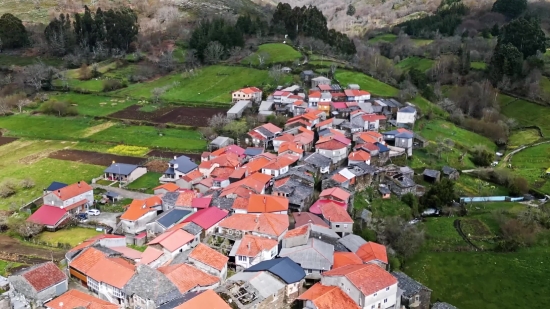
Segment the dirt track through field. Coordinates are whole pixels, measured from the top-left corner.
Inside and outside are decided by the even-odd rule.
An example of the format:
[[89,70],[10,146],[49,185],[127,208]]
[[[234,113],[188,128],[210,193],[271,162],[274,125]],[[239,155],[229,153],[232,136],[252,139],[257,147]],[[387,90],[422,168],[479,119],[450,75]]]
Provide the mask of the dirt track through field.
[[39,259],[25,259],[21,262],[27,263],[31,262],[32,263],[40,262],[40,260],[51,260],[52,258],[57,261],[63,259],[65,252],[54,248],[50,249],[38,247],[28,246],[21,243],[17,240],[5,235],[0,235],[0,251],[12,255],[16,255],[32,257],[36,257]]
[[125,156],[121,156],[117,155],[86,151],[78,150],[64,149],[49,154],[49,158],[70,161],[78,162],[96,165],[105,166],[110,166],[113,161],[121,163],[140,165],[144,163],[146,159],[137,157]]
[[0,146],[5,145],[17,140],[17,138],[5,137],[0,136]]
[[87,137],[92,136],[92,135],[107,129],[116,124],[112,122],[107,122],[102,124],[101,124],[88,128],[83,132],[82,137]]

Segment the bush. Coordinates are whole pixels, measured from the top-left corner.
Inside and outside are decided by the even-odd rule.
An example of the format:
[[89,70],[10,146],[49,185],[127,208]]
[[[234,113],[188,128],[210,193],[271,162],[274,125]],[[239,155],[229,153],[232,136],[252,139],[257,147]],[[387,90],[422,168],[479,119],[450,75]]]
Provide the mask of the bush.
[[472,161],[475,165],[480,166],[490,166],[494,159],[495,154],[492,152],[483,147],[476,146],[473,151],[472,154]]
[[25,178],[27,179],[23,179],[20,184],[22,188],[29,189],[29,188],[33,188],[35,185],[35,184],[34,180],[30,178]]
[[391,271],[395,271],[400,270],[401,266],[401,262],[398,258],[394,256],[390,256],[388,260],[389,260],[390,268]]
[[10,180],[6,180],[0,184],[0,197],[5,198],[6,198],[16,193],[16,187],[14,183]]
[[72,106],[67,102],[64,102],[52,100],[47,102],[43,103],[40,108],[40,112],[47,114],[51,114],[59,116],[73,116],[78,115],[78,111],[77,111],[76,107]]
[[107,92],[112,91],[123,88],[124,86],[122,82],[120,80],[116,79],[108,79],[103,81],[103,92]]
[[377,242],[377,232],[371,229],[366,228],[361,231],[361,237],[367,241]]

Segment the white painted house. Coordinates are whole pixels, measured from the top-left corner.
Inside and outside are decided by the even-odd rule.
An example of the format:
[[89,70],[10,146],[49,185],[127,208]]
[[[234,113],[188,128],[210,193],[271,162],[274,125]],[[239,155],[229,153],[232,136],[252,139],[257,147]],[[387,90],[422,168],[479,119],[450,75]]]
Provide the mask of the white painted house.
[[84,181],[81,181],[67,186],[44,195],[43,200],[44,204],[61,208],[70,213],[78,213],[86,210],[89,206],[93,204],[94,199],[93,188]]
[[230,253],[230,256],[235,256],[235,262],[237,266],[245,269],[264,261],[273,259],[278,253],[278,240],[251,235],[245,235],[242,239],[236,241]]
[[415,108],[411,106],[407,106],[402,108],[397,111],[396,123],[398,127],[402,127],[407,126],[414,127],[414,124],[417,116],[417,112]]

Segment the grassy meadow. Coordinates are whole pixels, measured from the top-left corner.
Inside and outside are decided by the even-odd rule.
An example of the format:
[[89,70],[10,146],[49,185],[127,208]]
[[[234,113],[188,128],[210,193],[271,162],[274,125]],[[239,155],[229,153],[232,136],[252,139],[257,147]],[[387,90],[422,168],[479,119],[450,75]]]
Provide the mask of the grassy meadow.
[[259,46],[258,51],[250,55],[241,61],[241,64],[247,64],[258,65],[259,63],[258,55],[263,54],[268,55],[265,61],[265,64],[272,64],[277,63],[292,62],[298,60],[302,57],[301,53],[290,46],[285,44],[279,43],[267,43]]
[[157,187],[159,184],[159,178],[163,175],[159,173],[149,172],[148,173],[142,176],[128,185],[127,188],[131,190],[137,190],[142,191],[146,193],[153,194],[153,188]]
[[413,68],[415,68],[423,72],[424,72],[433,67],[434,61],[434,60],[426,58],[414,57],[409,57],[399,62],[396,66],[405,71],[407,71]]
[[96,95],[92,95],[73,93],[63,93],[56,95],[50,96],[50,100],[64,101],[75,105],[75,106],[78,111],[79,115],[94,116],[106,116],[110,114],[124,109],[132,105],[137,104],[137,100],[128,100]]
[[355,72],[343,70],[336,70],[336,79],[338,80],[342,87],[347,87],[348,84],[357,84],[364,90],[368,91],[374,96],[397,96],[399,90],[391,86],[373,78],[362,73]]
[[53,243],[67,243],[75,246],[86,240],[90,238],[98,235],[103,232],[98,232],[94,229],[78,227],[74,227],[72,228],[59,230],[55,232],[51,232],[45,231],[38,235],[38,240]]
[[550,106],[545,106],[519,99],[515,99],[505,95],[500,95],[497,99],[501,106],[501,113],[510,118],[517,120],[520,126],[539,126],[544,136],[550,136],[550,122],[547,120],[550,119]]
[[528,148],[513,155],[511,165],[512,163],[513,171],[516,174],[526,178],[533,186],[550,195],[550,187],[549,178],[546,174],[546,170],[550,167],[550,142],[533,147]]

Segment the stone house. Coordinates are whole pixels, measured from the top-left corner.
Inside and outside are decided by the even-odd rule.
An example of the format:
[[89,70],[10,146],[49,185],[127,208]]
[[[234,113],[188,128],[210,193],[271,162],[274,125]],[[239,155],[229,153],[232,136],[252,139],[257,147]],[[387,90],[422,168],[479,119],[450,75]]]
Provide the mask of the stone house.
[[245,269],[264,261],[272,259],[278,254],[278,240],[251,235],[245,235],[242,239],[236,240],[229,255],[231,256],[235,256],[235,263],[238,269]]
[[398,280],[398,286],[401,296],[401,303],[405,308],[410,309],[430,309],[431,290],[405,274],[399,271],[390,273]]
[[14,291],[15,294],[18,295],[23,302],[29,304],[34,304],[34,306],[41,306],[46,302],[53,298],[61,295],[68,290],[68,280],[67,275],[60,270],[53,262],[47,262],[26,268],[8,277],[10,291]]
[[459,172],[455,169],[451,167],[447,166],[443,166],[442,170],[443,176],[451,180],[458,180],[458,179],[460,176]]
[[188,258],[188,262],[200,270],[217,277],[222,281],[226,280],[227,274],[227,263],[229,259],[228,257],[202,243],[200,243],[189,253]]

